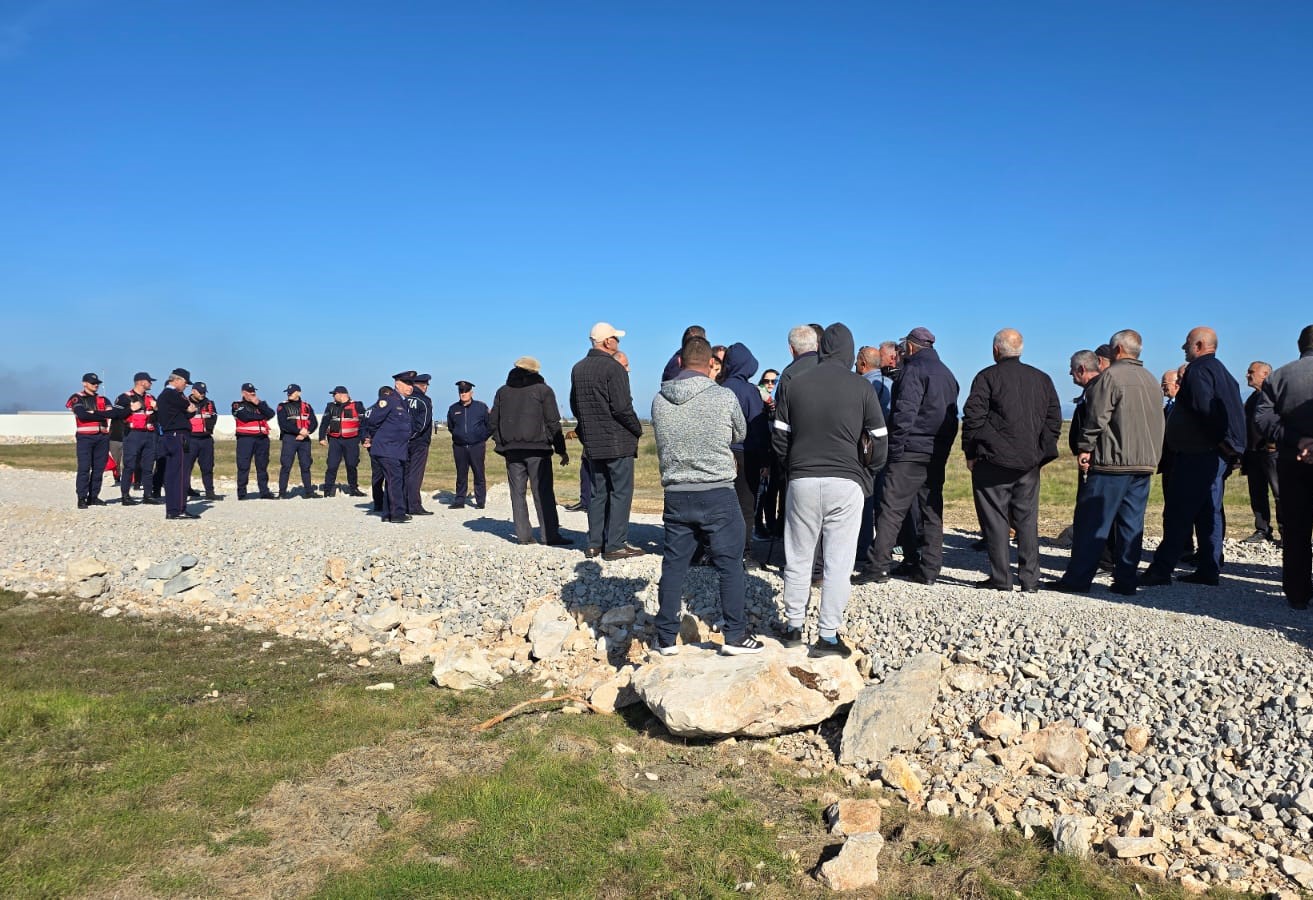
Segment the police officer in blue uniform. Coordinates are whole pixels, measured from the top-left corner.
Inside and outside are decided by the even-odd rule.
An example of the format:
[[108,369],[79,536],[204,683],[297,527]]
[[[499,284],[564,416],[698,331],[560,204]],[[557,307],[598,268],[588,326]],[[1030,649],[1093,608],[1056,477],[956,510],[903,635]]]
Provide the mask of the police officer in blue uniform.
[[455,497],[449,508],[458,509],[465,507],[468,491],[468,478],[472,470],[474,493],[472,504],[476,509],[483,509],[486,501],[486,484],[485,469],[486,443],[490,435],[488,405],[473,399],[473,383],[463,380],[455,383],[458,389],[458,401],[448,408],[446,422],[451,438],[456,469]]
[[187,512],[187,469],[186,462],[191,431],[191,416],[197,408],[182,391],[190,383],[190,372],[183,368],[175,368],[170,374],[157,402],[157,423],[160,435],[160,446],[165,460],[164,491],[166,502],[166,518],[170,520],[192,520],[200,517]]
[[288,484],[293,461],[299,460],[303,484],[303,499],[313,499],[321,497],[313,488],[311,471],[312,459],[311,454],[312,434],[318,427],[318,420],[311,406],[302,400],[301,387],[296,384],[289,384],[285,390],[288,399],[277,407],[277,416],[281,441],[279,484],[279,499],[290,499]]
[[365,408],[361,402],[352,400],[346,386],[338,385],[331,392],[333,399],[325,408],[319,430],[319,444],[328,446],[328,455],[324,485],[324,496],[334,497],[337,490],[336,479],[339,466],[345,462],[347,486],[343,493],[360,498],[366,495],[358,488],[358,468],[360,452],[360,434]]
[[268,487],[269,437],[269,421],[277,415],[267,402],[258,397],[256,387],[248,381],[241,386],[242,399],[232,404],[232,414],[234,418],[237,441],[236,455],[238,500],[248,499],[247,488],[252,460],[255,464],[260,499],[273,499],[274,495]]
[[78,509],[107,505],[99,497],[104,471],[109,453],[110,422],[125,418],[130,411],[113,407],[105,398],[99,395],[99,387],[102,382],[95,373],[85,373],[82,377],[83,390],[69,398],[65,406],[74,413],[77,454],[77,474],[76,478],[77,504]]
[[135,477],[144,493],[142,502],[149,504],[161,503],[153,488],[153,473],[157,443],[155,399],[149,392],[154,380],[148,372],[135,373],[133,389],[120,395],[113,405],[120,410],[126,410],[121,487],[122,505],[128,506],[137,504],[129,495]]
[[[208,388],[204,382],[193,383],[189,399],[195,409],[190,418],[191,433],[189,438],[186,465],[188,479],[199,461],[205,500],[216,501],[222,498],[215,491],[213,476],[215,459],[213,433],[217,420],[217,408],[213,401],[208,399]],[[188,490],[188,496],[194,498],[202,496],[196,490]]]
[[413,392],[413,381],[418,375],[413,369],[394,374],[394,388],[366,411],[364,429],[366,445],[375,464],[383,470],[386,487],[387,510],[383,521],[398,524],[411,521],[411,516],[407,514],[406,472],[413,421],[407,399]]
[[432,375],[425,373],[416,376],[413,380],[414,390],[407,400],[412,418],[412,432],[409,448],[409,457],[406,474],[407,496],[407,509],[410,515],[432,515],[433,513],[423,508],[421,493],[423,480],[426,470],[433,432],[433,403],[427,394]]

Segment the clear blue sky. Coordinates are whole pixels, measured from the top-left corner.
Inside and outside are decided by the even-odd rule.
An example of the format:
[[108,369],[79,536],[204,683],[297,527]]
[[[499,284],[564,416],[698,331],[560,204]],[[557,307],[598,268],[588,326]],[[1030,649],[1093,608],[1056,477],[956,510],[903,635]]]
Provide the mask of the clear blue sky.
[[783,366],[791,324],[843,320],[865,344],[929,326],[965,391],[1000,326],[1018,327],[1027,338],[1026,359],[1050,372],[1068,398],[1067,356],[1127,326],[1142,330],[1153,370],[1176,365],[1187,329],[1209,323],[1221,333],[1220,356],[1241,380],[1249,359],[1290,360],[1298,330],[1313,320],[1313,4],[1306,2],[763,3],[517,2],[498,3],[0,0],[0,293],[8,340],[0,365],[0,408],[58,408],[86,369],[100,372],[111,394],[126,389],[134,370],[186,366],[225,403],[250,379],[272,400],[293,380],[318,407],[339,381],[364,400],[398,368],[433,372],[440,407],[466,377],[488,401],[519,354],[537,355],[562,400],[595,319],[626,329],[637,409],[645,415],[661,369],[687,323],[705,324],[714,342],[745,341],[765,365]]

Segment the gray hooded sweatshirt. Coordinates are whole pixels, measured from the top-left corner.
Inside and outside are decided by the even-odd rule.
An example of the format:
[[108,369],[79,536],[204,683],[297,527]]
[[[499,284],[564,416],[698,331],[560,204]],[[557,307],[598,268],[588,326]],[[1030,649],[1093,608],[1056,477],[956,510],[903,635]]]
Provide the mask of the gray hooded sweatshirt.
[[707,490],[732,487],[736,476],[736,466],[729,444],[744,440],[747,429],[740,403],[733,392],[700,373],[685,369],[673,379],[663,383],[652,403],[651,419],[657,447],[662,486],[669,491]]

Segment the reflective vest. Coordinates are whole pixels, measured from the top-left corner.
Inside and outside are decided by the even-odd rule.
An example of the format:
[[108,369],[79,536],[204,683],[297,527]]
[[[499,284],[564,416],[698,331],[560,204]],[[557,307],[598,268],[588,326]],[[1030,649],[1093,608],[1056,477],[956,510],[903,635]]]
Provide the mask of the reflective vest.
[[153,431],[155,427],[153,423],[149,421],[155,410],[155,401],[152,395],[146,393],[141,399],[143,408],[130,414],[126,421],[127,427],[133,430]]
[[195,434],[208,434],[205,423],[207,418],[213,417],[215,409],[214,404],[210,401],[205,401],[190,418],[190,422],[191,432]]
[[237,435],[268,435],[270,432],[268,421],[264,419],[259,419],[252,421],[245,421],[237,419],[235,425],[235,430]]
[[[75,417],[75,434],[80,435],[89,435],[106,434],[109,430],[108,422],[98,421],[84,421]],[[109,405],[104,397],[96,394],[96,410],[102,412],[109,409]],[[81,398],[85,398],[86,394],[73,394],[66,403],[66,408],[72,409],[75,403]]]
[[354,401],[350,401],[340,409],[340,416],[339,431],[335,435],[330,429],[329,436],[340,438],[354,438],[359,436],[359,413]]
[[299,413],[296,420],[298,430],[308,430],[310,426],[311,409],[307,403],[301,401]]

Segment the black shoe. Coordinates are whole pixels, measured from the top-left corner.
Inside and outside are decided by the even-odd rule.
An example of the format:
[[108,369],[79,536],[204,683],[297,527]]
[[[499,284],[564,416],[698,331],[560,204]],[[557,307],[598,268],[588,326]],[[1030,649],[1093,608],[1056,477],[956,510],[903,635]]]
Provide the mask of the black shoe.
[[1197,570],[1196,571],[1179,577],[1176,581],[1187,583],[1211,586],[1219,586],[1219,577],[1216,575],[1206,575]]
[[881,584],[890,582],[891,576],[888,572],[874,569],[867,569],[851,577],[850,581],[852,585]]
[[745,571],[760,571],[764,569],[763,564],[750,555],[745,555],[743,558],[743,564]]
[[327,498],[335,497],[337,490],[335,485],[325,485],[323,488],[323,495]]
[[77,499],[77,509],[84,510],[89,508],[88,500],[83,499]]
[[193,499],[199,499],[201,496],[201,492],[193,489],[188,489],[187,494],[188,498]]
[[800,628],[791,628],[786,625],[781,625],[777,624],[773,629],[781,644],[784,648],[796,648],[803,646],[803,636]]
[[1154,571],[1151,567],[1137,576],[1137,585],[1141,587],[1166,586],[1172,584],[1172,576],[1169,574],[1164,574]]
[[312,490],[302,494],[302,499],[319,499],[324,496]]
[[977,589],[1009,592],[1012,590],[1011,586],[994,582],[990,577],[972,584],[973,587]]
[[928,576],[918,571],[906,576],[906,580],[927,586],[933,586],[936,582],[936,576]]
[[586,508],[582,502],[578,502],[561,507],[566,511],[575,512],[586,510]]
[[200,517],[185,511],[183,512],[169,514],[165,517],[169,520],[198,520]]
[[847,658],[851,656],[853,650],[838,636],[832,641],[818,637],[817,641],[810,646],[808,656],[812,658],[817,658],[827,656],[838,656],[842,658]]
[[367,495],[364,492],[355,487],[353,487],[344,492],[348,495],[354,497],[363,497]]
[[602,554],[602,558],[608,561],[612,561],[636,557],[644,555],[647,552],[640,548],[625,544],[620,547]]
[[156,496],[148,496],[143,498],[142,503],[148,505],[164,505],[164,500]]
[[472,508],[481,510],[485,508],[486,503],[482,502],[473,502],[469,504]]
[[273,493],[268,491],[264,491],[258,495],[258,499],[266,500],[270,500],[279,499],[278,496]]
[[453,510],[465,508],[466,505],[464,501],[458,501],[454,501],[449,505],[449,509],[453,509]]
[[1039,589],[1038,585],[1029,585],[1031,586],[1022,585],[1020,589],[1022,593],[1027,593],[1031,594],[1038,593]]
[[1064,582],[1061,578],[1043,583],[1043,587],[1048,590],[1065,593],[1074,594],[1087,594],[1091,591],[1089,586],[1083,587]]
[[558,535],[544,542],[549,546],[556,546],[561,547],[574,545],[574,541],[559,535]]
[[411,512],[411,516],[429,516],[434,514],[433,512],[422,508],[417,508]]
[[1199,555],[1197,550],[1192,550],[1189,552],[1184,554],[1179,561],[1180,564],[1194,567],[1198,565]]
[[384,522],[396,524],[403,524],[412,521],[412,517],[409,515],[403,515],[403,516],[395,518],[389,516],[385,516],[381,519]]
[[1124,596],[1136,596],[1137,592],[1137,587],[1134,583],[1128,584],[1114,582],[1110,587],[1111,592]]
[[902,562],[891,570],[890,574],[895,577],[905,578],[920,572],[920,566],[919,562]]
[[222,499],[222,496],[212,491],[206,491],[205,494],[205,499],[208,501],[218,501]]
[[99,498],[88,498],[86,503],[90,506],[107,506],[108,504],[103,500]]
[[121,505],[126,506],[133,506],[137,505],[141,502],[126,495],[121,498]]
[[1246,544],[1257,545],[1267,543],[1272,541],[1272,536],[1262,531],[1257,530],[1240,542]]
[[744,655],[760,653],[764,649],[764,645],[754,637],[746,635],[737,641],[726,641],[719,649],[718,654],[723,656]]

